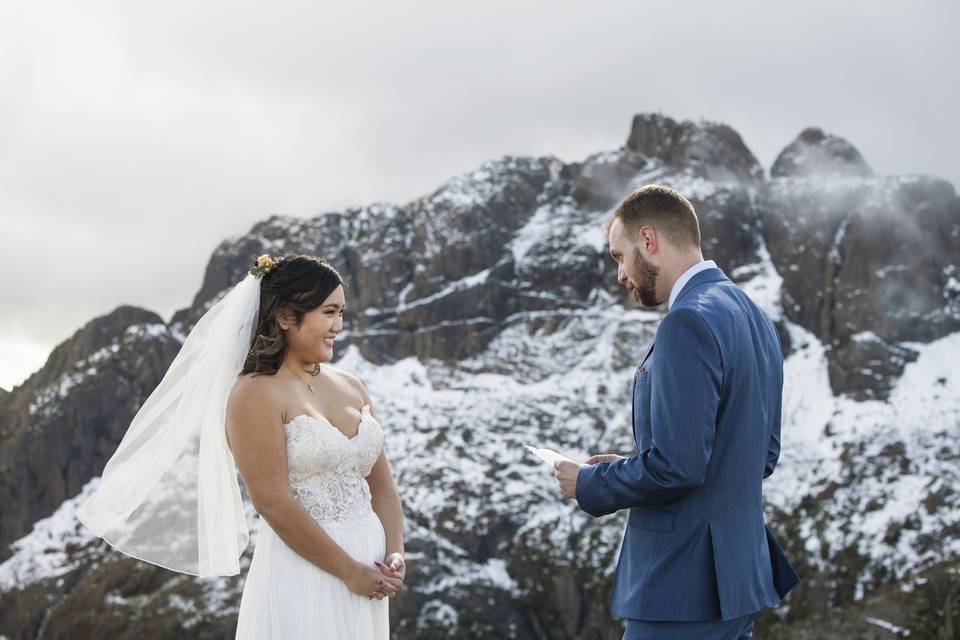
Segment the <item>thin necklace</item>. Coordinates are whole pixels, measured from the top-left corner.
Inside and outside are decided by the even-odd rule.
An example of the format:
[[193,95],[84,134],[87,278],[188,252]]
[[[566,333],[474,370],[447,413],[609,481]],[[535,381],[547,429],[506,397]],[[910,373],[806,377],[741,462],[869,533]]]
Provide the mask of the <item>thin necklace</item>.
[[[310,383],[304,380],[290,369],[287,367],[283,367],[286,369],[293,375],[302,382],[309,388],[312,393],[315,393],[315,390]],[[315,371],[319,372],[319,367],[315,367]]]

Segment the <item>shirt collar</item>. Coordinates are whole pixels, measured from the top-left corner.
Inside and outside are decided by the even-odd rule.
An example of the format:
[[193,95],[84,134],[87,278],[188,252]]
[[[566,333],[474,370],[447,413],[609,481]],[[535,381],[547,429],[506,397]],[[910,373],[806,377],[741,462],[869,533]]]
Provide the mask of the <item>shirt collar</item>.
[[668,302],[668,310],[672,307],[677,297],[687,283],[698,273],[710,268],[716,268],[716,263],[712,260],[704,260],[697,263],[684,272],[672,287]]

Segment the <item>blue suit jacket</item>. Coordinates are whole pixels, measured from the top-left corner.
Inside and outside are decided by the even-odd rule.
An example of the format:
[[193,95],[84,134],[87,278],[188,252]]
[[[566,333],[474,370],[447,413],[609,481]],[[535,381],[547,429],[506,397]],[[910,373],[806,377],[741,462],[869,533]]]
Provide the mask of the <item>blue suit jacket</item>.
[[614,581],[612,607],[615,617],[651,621],[685,621],[728,620],[776,605],[799,580],[764,521],[761,481],[772,473],[779,457],[783,363],[778,334],[769,318],[716,267],[697,273],[684,287],[659,326],[654,341],[634,376],[633,429],[639,455],[621,460],[583,467],[577,476],[576,497],[581,509],[597,517],[629,507],[630,511]]

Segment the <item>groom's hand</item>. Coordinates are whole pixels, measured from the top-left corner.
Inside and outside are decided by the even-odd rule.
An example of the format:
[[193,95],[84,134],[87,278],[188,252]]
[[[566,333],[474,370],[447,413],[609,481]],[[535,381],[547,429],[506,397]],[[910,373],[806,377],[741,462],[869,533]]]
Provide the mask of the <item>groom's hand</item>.
[[588,465],[580,465],[567,460],[554,462],[554,474],[560,484],[561,490],[564,496],[570,499],[575,499],[576,495],[576,484],[577,478],[580,468]]

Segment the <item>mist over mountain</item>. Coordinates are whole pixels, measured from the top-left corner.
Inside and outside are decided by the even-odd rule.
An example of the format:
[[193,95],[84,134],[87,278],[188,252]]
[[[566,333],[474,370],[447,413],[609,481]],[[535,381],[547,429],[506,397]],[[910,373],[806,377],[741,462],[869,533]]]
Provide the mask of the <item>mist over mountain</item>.
[[373,396],[406,512],[409,588],[391,602],[395,638],[620,638],[621,626],[609,614],[609,591],[625,516],[593,519],[562,498],[550,473],[521,446],[540,443],[576,457],[634,449],[629,421],[631,375],[664,312],[640,309],[618,285],[601,228],[611,209],[630,189],[652,182],[668,183],[692,200],[700,218],[704,252],[770,314],[780,333],[786,357],[781,461],[764,486],[769,524],[804,580],[779,608],[763,613],[756,630],[762,638],[930,637],[953,624],[960,606],[960,439],[960,200],[950,182],[930,176],[876,176],[850,141],[814,128],[804,129],[779,155],[768,175],[736,131],[718,122],[678,122],[657,113],[634,117],[625,146],[569,164],[552,157],[508,157],[492,160],[405,205],[379,204],[306,218],[272,216],[215,249],[195,299],[167,322],[151,311],[125,306],[92,320],[55,349],[42,369],[0,398],[0,630],[5,637],[232,638],[244,575],[203,581],[128,559],[94,537],[73,517],[139,407],[159,381],[196,319],[245,274],[253,255],[303,252],[324,256],[345,276],[349,306],[335,364],[360,376]]

